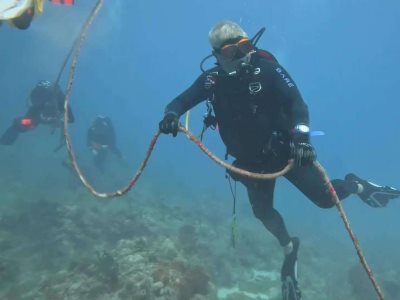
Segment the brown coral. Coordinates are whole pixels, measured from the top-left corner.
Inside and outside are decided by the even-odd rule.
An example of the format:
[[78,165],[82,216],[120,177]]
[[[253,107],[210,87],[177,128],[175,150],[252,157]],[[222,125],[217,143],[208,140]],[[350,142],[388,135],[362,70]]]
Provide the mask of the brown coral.
[[186,300],[190,299],[197,294],[201,294],[204,295],[208,294],[208,286],[209,276],[205,273],[204,269],[199,266],[190,266],[182,262],[174,262],[168,263],[161,264],[157,270],[153,273],[152,277],[155,282],[162,282],[166,286],[170,286],[176,290],[178,295],[178,300]]

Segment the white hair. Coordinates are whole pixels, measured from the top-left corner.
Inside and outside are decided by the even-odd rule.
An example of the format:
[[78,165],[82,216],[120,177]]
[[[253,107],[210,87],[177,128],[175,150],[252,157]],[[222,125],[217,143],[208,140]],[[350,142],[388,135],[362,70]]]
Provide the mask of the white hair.
[[217,49],[221,47],[226,41],[242,37],[248,37],[246,33],[237,23],[230,21],[221,21],[216,24],[209,32],[208,38],[210,43],[213,48]]

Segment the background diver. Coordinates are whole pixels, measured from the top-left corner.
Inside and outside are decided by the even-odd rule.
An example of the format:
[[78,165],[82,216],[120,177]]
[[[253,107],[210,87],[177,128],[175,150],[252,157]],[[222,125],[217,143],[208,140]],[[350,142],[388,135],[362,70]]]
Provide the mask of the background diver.
[[102,169],[105,160],[108,152],[110,151],[117,155],[120,158],[122,158],[122,154],[116,144],[116,137],[114,129],[112,122],[110,118],[98,115],[92,123],[88,130],[87,135],[87,145],[90,149],[93,156],[94,162],[96,166],[100,169]]
[[[46,80],[41,80],[30,93],[29,100],[29,106],[28,110],[24,116],[16,118],[11,125],[3,134],[0,138],[0,144],[6,145],[10,145],[14,143],[20,134],[34,129],[40,124],[51,126],[52,130],[53,130],[60,126],[63,118],[64,110],[64,100],[65,96],[60,87]],[[68,111],[68,116],[70,124],[74,122],[74,117],[69,106]]]
[[[238,24],[225,20],[215,25],[209,32],[209,41],[213,49],[212,55],[217,59],[217,65],[199,76],[192,85],[166,106],[164,117],[159,124],[161,133],[177,135],[180,116],[201,102],[210,99],[221,138],[227,148],[227,153],[235,158],[234,165],[243,169],[259,173],[271,173],[282,169],[292,158],[296,166],[284,176],[316,205],[322,208],[330,208],[335,205],[321,175],[314,164],[316,153],[310,142],[309,111],[295,83],[288,73],[268,51],[258,49],[255,45],[260,35],[250,39]],[[246,187],[254,214],[278,240],[284,251],[285,256],[281,270],[282,296],[284,300],[299,300],[301,296],[297,275],[297,256],[300,242],[299,238],[290,236],[280,213],[274,208],[273,199],[275,180],[256,180],[242,177],[232,173],[230,177],[240,182]],[[392,187],[376,185],[353,174],[347,174],[344,179],[336,179],[331,182],[341,200],[354,193],[367,204],[373,207],[385,207],[389,200],[400,196],[400,191]]]

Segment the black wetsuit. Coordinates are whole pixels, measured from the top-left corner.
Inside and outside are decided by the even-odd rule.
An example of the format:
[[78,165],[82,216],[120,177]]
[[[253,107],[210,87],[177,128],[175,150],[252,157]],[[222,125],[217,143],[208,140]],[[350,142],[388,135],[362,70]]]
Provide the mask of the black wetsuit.
[[[252,55],[251,63],[253,70],[251,75],[241,76],[229,76],[218,66],[199,76],[195,82],[185,91],[167,105],[165,113],[174,113],[180,116],[193,107],[206,99],[211,99],[220,135],[227,148],[227,153],[236,158],[234,165],[247,170],[260,173],[269,173],[282,169],[287,163],[290,157],[289,144],[291,137],[291,130],[298,124],[309,124],[309,115],[307,106],[293,80],[285,69],[272,59],[267,59],[258,52]],[[242,182],[246,187],[255,216],[260,219],[268,230],[276,236],[282,246],[287,245],[290,239],[282,218],[278,211],[273,208],[273,197],[275,180],[257,180],[244,178],[235,174],[230,174],[234,179]],[[323,180],[315,165],[294,168],[284,176],[318,206],[324,208],[331,208],[334,204]],[[333,184],[341,200],[352,193],[343,180],[333,180]],[[214,84],[210,86],[208,78],[210,75]]]
[[107,154],[108,150],[110,150],[115,153],[118,157],[122,157],[121,153],[116,144],[116,137],[113,125],[110,118],[106,117],[97,117],[88,130],[87,135],[87,146],[91,149],[94,156],[94,161],[97,167],[102,168],[105,159]]
[[[11,125],[0,138],[0,144],[6,145],[10,145],[14,143],[20,133],[32,130],[40,124],[45,124],[57,127],[59,126],[64,114],[64,103],[65,95],[58,86],[56,87],[52,86],[50,87],[36,87],[31,91],[29,108],[24,117],[16,118]],[[68,111],[68,117],[69,123],[74,123],[74,116],[69,106]]]

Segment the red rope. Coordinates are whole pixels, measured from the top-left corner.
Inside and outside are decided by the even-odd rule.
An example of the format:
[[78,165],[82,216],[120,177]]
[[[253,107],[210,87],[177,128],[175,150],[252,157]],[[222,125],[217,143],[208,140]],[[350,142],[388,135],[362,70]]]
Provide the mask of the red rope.
[[293,160],[290,160],[285,168],[275,173],[265,174],[249,172],[249,171],[238,168],[232,165],[227,163],[216,156],[212,152],[194,135],[189,131],[180,125],[179,130],[183,133],[193,142],[208,156],[215,162],[222,167],[240,175],[256,179],[273,179],[283,175],[287,173],[293,166]]
[[336,192],[326,172],[322,166],[318,162],[314,162],[322,177],[323,177],[328,188],[327,191],[331,194],[332,200],[335,204],[338,210],[340,216],[350,237],[352,240],[361,263],[367,274],[380,300],[384,300],[384,295],[370,267],[369,266],[360,246],[359,242],[354,233],[350,225],[350,223],[343,207],[339,198],[338,197]]
[[[84,176],[81,171],[76,160],[68,130],[68,107],[73,84],[76,67],[79,55],[89,28],[98,14],[103,2],[102,0],[98,0],[95,6],[84,25],[82,29],[76,50],[71,65],[64,107],[64,133],[69,157],[76,172],[82,182],[89,191],[94,195],[101,198],[111,198],[124,195],[134,186],[144,170],[151,155],[155,145],[160,135],[160,131],[157,131],[150,143],[144,159],[139,168],[127,186],[114,192],[97,192]],[[360,245],[351,228],[347,217],[339,199],[330,181],[326,172],[320,164],[316,162],[316,166],[323,177],[327,186],[327,191],[332,195],[332,200],[336,206],[355,247],[361,263],[368,275],[374,288],[377,293],[380,300],[385,300],[382,291],[373,274],[362,252]],[[255,173],[240,169],[229,164],[220,159],[216,156],[198,139],[190,132],[181,126],[178,129],[183,133],[203,151],[208,156],[216,163],[224,168],[243,176],[258,179],[272,179],[283,175],[289,171],[293,166],[293,162],[291,159],[285,168],[278,172],[269,174],[263,174]]]

